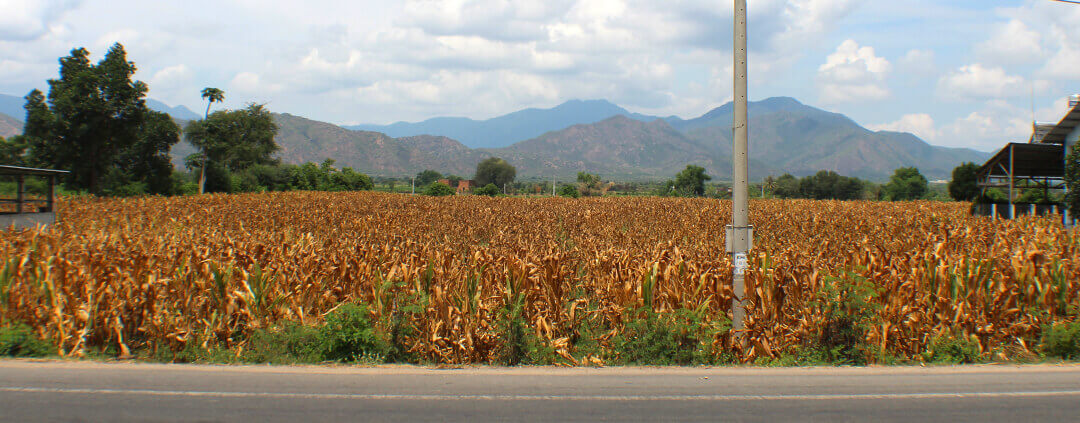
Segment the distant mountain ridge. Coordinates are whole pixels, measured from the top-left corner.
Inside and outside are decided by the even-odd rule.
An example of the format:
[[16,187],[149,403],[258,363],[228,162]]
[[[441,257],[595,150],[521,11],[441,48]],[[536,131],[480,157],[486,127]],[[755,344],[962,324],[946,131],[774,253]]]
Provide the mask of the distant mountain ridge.
[[[648,121],[642,116],[615,115],[597,122],[572,125],[503,147],[472,149],[450,137],[429,135],[395,138],[389,135],[370,131],[347,131],[330,124],[288,115],[275,115],[282,130],[277,140],[283,149],[280,156],[285,162],[296,163],[333,158],[339,166],[348,166],[380,176],[405,176],[427,169],[468,176],[479,161],[488,156],[504,157],[516,166],[520,177],[570,179],[579,171],[597,173],[607,178],[629,180],[653,180],[669,178],[688,164],[702,165],[713,176],[725,180],[731,172],[731,103],[693,119],[667,118]],[[990,154],[971,150],[931,146],[912,134],[867,130],[845,116],[807,106],[792,98],[778,97],[750,103],[751,139],[750,151],[751,179],[786,173],[802,176],[825,170],[872,180],[885,181],[897,167],[916,166],[931,179],[947,179],[955,166],[965,161],[983,162]]]
[[10,95],[0,94],[0,113],[21,121],[25,118],[26,113],[24,108],[25,100],[21,97],[14,96]]
[[[456,130],[466,131],[469,124],[481,129],[480,135],[512,133],[516,124],[524,125],[523,133],[545,132],[502,147],[472,148],[452,135],[434,134],[400,136],[374,131],[354,130],[289,114],[273,115],[280,128],[276,141],[282,147],[277,156],[287,163],[319,162],[333,158],[339,167],[347,166],[377,176],[409,176],[427,168],[469,177],[479,161],[488,156],[504,157],[517,167],[519,178],[571,178],[579,171],[597,173],[606,178],[629,180],[653,180],[670,178],[689,163],[704,166],[712,176],[722,180],[730,176],[732,103],[722,105],[694,119],[660,118],[631,113],[605,100],[571,101],[551,109],[527,109],[484,121],[455,118],[438,118],[424,122],[467,122]],[[824,169],[872,180],[885,180],[897,167],[916,166],[930,179],[948,179],[953,168],[965,161],[984,162],[991,153],[933,146],[911,134],[868,130],[845,116],[811,107],[789,97],[777,97],[749,103],[751,179],[788,173],[801,177]],[[148,107],[168,113],[180,122],[201,117],[183,106],[173,107],[148,98]],[[185,140],[173,148],[174,163],[181,166],[183,157],[195,151]],[[0,114],[4,107],[22,109],[22,98],[0,95]],[[0,131],[22,129],[19,120],[0,118]],[[549,130],[566,119],[587,121]]]
[[152,110],[169,114],[172,118],[185,121],[195,120],[203,118],[203,116],[195,113],[186,107],[182,105],[171,107],[160,101],[153,99],[146,99],[147,107]]
[[485,120],[476,120],[458,117],[440,117],[414,123],[400,122],[388,125],[373,125],[369,124],[344,126],[349,129],[381,132],[393,137],[402,137],[422,135],[446,136],[457,140],[471,148],[496,148],[508,146],[516,142],[530,139],[551,131],[560,130],[574,125],[598,122],[617,115],[621,115],[644,121],[653,121],[656,117],[632,113],[621,107],[604,100],[571,100],[553,108],[547,109],[530,108]]
[[0,136],[5,138],[21,134],[24,124],[17,119],[6,114],[0,113]]

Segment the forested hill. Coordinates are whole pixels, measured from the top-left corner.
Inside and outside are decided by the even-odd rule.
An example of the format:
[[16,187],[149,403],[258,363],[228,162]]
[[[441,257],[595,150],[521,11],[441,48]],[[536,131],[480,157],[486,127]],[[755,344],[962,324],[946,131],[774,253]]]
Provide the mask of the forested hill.
[[23,123],[20,121],[6,114],[0,113],[0,137],[8,137],[21,134],[23,127]]
[[[700,164],[712,175],[723,178],[730,174],[731,134],[731,103],[692,119],[669,118],[648,120],[646,116],[617,114],[597,122],[577,124],[549,132],[500,148],[471,149],[453,137],[437,134],[396,138],[380,132],[351,130],[331,124],[288,114],[274,114],[280,129],[276,142],[282,147],[278,155],[286,163],[319,162],[333,158],[339,166],[347,166],[376,176],[406,176],[427,169],[462,175],[471,174],[479,160],[492,155],[504,157],[517,167],[519,177],[572,177],[579,171],[601,174],[609,179],[652,180],[668,178],[687,164]],[[953,168],[965,161],[983,162],[990,153],[933,146],[911,134],[868,130],[845,116],[805,105],[792,98],[778,97],[750,103],[751,142],[750,146],[751,178],[756,179],[788,173],[801,176],[824,170],[832,170],[844,175],[879,181],[887,179],[896,168],[916,166],[930,179],[948,179]],[[178,158],[193,151],[190,146],[178,145],[173,154]]]

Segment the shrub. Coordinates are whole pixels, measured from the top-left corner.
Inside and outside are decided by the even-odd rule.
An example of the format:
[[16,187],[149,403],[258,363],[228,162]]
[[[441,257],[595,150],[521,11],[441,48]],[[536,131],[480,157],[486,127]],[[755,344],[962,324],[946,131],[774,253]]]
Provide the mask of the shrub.
[[1061,323],[1054,325],[1044,327],[1040,343],[1040,350],[1047,356],[1073,360],[1080,359],[1080,321],[1076,321],[1071,323]]
[[275,328],[257,330],[251,335],[249,347],[244,356],[244,360],[249,362],[279,364],[312,363],[323,361],[323,356],[318,343],[319,332],[317,328],[302,325],[294,322],[287,322],[283,325]]
[[477,189],[473,191],[475,195],[497,196],[501,194],[501,190],[493,183],[489,183],[483,187]]
[[327,316],[325,324],[318,329],[316,339],[323,359],[327,360],[351,362],[359,361],[364,362],[383,362],[390,348],[384,339],[380,337],[370,319],[370,313],[367,307],[349,303],[341,306]]
[[937,336],[932,340],[928,350],[922,354],[925,361],[934,363],[951,364],[969,364],[978,361],[981,354],[979,345],[977,341],[958,332],[952,332]]
[[826,322],[814,345],[809,346],[808,350],[817,350],[825,361],[837,364],[849,364],[860,365],[865,364],[872,350],[865,343],[866,333],[875,322],[877,310],[882,307],[872,301],[878,296],[877,287],[869,280],[856,272],[842,271],[840,277],[829,277],[812,304],[826,316]]
[[17,357],[43,357],[52,354],[54,350],[53,346],[48,342],[37,338],[33,333],[31,328],[23,324],[14,324],[12,325],[0,327],[0,356]]
[[437,182],[430,185],[424,190],[423,194],[430,196],[447,196],[454,195],[457,191],[445,184],[440,182]]
[[558,191],[560,196],[574,198],[580,198],[580,193],[575,185],[568,184],[562,186]]
[[719,334],[726,332],[731,327],[727,320],[709,322],[705,320],[705,307],[698,310],[680,309],[671,313],[659,314],[647,307],[631,313],[625,327],[612,339],[612,347],[618,363],[632,365],[676,365],[711,364],[717,361],[717,353],[713,348],[713,342]]

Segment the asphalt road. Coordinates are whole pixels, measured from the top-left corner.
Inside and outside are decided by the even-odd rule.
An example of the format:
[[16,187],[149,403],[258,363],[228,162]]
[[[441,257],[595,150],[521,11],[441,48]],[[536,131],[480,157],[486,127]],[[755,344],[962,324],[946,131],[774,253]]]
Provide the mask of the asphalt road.
[[119,363],[0,361],[0,421],[24,422],[87,421],[285,421],[289,422],[350,421],[921,421],[1080,421],[1080,366],[996,366],[873,368],[805,368],[783,369],[737,368],[605,368],[601,369],[519,368],[428,369],[413,367],[383,367],[377,368],[160,365]]

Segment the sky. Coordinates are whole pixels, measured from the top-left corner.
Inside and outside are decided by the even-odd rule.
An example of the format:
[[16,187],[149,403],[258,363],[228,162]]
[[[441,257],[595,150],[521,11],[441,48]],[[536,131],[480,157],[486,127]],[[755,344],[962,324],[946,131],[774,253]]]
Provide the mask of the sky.
[[[151,98],[201,112],[207,107],[198,94],[206,86],[225,90],[224,107],[237,108],[255,101],[273,110],[339,124],[414,122],[439,115],[485,119],[529,107],[549,108],[571,99],[606,99],[636,113],[693,118],[732,99],[732,2],[691,0],[439,0],[377,1],[189,0],[185,1],[79,0],[0,0],[0,93],[22,96],[57,76],[57,59],[82,46],[98,60],[113,43],[120,42],[139,69],[136,78],[149,84]],[[1010,141],[1026,141],[1033,120],[1056,122],[1065,114],[1069,95],[1080,92],[1080,6],[1046,0],[749,0],[750,99],[789,95],[809,105],[844,114],[870,129],[909,131],[933,144],[993,151]]]

